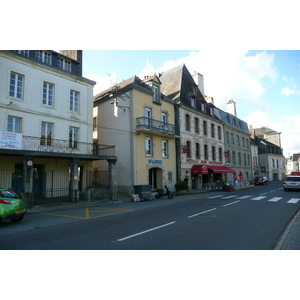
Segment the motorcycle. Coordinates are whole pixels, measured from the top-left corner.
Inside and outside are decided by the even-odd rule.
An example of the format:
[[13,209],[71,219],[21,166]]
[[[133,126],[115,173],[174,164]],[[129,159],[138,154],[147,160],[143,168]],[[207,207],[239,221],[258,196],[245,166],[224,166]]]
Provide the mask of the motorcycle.
[[164,189],[157,189],[155,196],[156,199],[159,199],[161,197],[166,196],[170,199],[174,198],[173,197],[173,195],[168,188],[166,184],[165,187],[166,192],[164,192]]

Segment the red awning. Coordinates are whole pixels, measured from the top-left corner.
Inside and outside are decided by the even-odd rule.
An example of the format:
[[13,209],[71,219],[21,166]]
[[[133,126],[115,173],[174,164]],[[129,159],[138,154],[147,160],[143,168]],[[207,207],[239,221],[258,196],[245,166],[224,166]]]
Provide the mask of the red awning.
[[208,174],[208,169],[206,165],[193,165],[192,169],[191,170],[192,175],[202,174],[204,175]]
[[193,165],[193,166],[191,170],[192,175],[203,174],[201,175],[206,175],[209,173],[208,170],[209,169],[213,171],[213,173],[234,173],[234,170],[231,169],[227,167],[223,166],[215,166],[197,165]]
[[209,170],[210,169],[215,173],[234,173],[234,170],[231,169],[227,167],[223,166],[208,166]]

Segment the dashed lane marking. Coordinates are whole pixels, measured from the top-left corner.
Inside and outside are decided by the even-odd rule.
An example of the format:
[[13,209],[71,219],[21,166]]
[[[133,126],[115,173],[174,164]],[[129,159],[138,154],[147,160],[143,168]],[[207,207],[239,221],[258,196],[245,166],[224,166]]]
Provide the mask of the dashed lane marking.
[[268,201],[272,202],[276,202],[282,199],[282,197],[275,197],[268,200]]
[[291,203],[295,204],[296,203],[300,200],[300,198],[292,198],[286,203]]
[[253,198],[250,200],[258,200],[256,201],[261,200],[267,197],[268,196],[260,196],[258,197]]

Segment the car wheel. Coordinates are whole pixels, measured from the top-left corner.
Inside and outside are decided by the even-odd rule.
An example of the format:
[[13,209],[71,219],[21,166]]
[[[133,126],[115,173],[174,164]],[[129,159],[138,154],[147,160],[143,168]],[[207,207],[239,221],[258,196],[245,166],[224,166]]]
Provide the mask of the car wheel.
[[23,215],[22,217],[19,217],[11,219],[12,222],[18,222],[22,220],[23,219]]

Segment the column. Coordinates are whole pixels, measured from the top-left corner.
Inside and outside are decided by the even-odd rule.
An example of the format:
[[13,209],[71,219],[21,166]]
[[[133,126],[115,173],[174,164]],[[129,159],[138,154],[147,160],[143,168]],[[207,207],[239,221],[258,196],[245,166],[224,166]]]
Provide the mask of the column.
[[112,160],[107,160],[109,165],[109,177],[110,195],[110,200],[114,201],[117,200],[117,184],[116,167],[116,159],[110,159]]
[[78,159],[72,159],[70,165],[71,172],[70,173],[70,195],[71,201],[77,203],[79,200],[78,180]]

